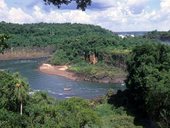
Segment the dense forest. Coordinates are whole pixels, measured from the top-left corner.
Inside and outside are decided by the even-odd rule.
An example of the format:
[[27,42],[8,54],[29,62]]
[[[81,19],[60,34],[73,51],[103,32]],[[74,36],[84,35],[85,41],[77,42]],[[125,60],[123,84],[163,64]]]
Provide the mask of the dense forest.
[[29,94],[30,90],[29,86],[21,76],[17,73],[12,74],[8,72],[0,71],[0,126],[8,128],[16,127],[20,128],[21,127],[45,127],[49,128],[53,127],[60,128],[68,128],[66,127],[75,128],[86,127],[97,128],[113,127],[140,128],[144,127],[163,128],[168,128],[170,125],[169,118],[170,120],[170,98],[170,85],[169,87],[170,79],[169,77],[170,75],[169,69],[170,61],[168,58],[170,57],[170,47],[166,45],[160,44],[144,44],[134,48],[130,54],[127,61],[127,66],[128,76],[126,82],[127,89],[123,91],[119,91],[115,95],[112,90],[108,91],[107,95],[99,99],[85,100],[78,98],[73,98],[61,101],[51,98],[47,94],[40,92],[34,93],[30,93]]
[[[53,127],[58,128],[114,128],[112,127],[118,128],[122,127],[131,128],[140,128],[144,127],[153,128],[170,128],[170,84],[169,86],[170,80],[170,46],[158,42],[157,38],[151,36],[137,37],[131,37],[121,38],[115,34],[98,26],[75,24],[47,24],[43,23],[35,24],[26,24],[20,25],[1,22],[0,25],[0,33],[6,34],[0,36],[0,49],[3,54],[5,48],[21,47],[31,48],[34,47],[45,47],[49,45],[56,46],[52,56],[49,60],[50,63],[59,65],[62,64],[72,65],[69,70],[79,73],[83,73],[84,75],[100,79],[104,77],[111,78],[116,77],[127,76],[126,82],[126,90],[117,92],[115,95],[112,90],[109,90],[106,96],[96,99],[87,100],[78,98],[73,98],[61,101],[50,97],[46,94],[41,92],[32,93],[26,81],[17,73],[12,73],[4,71],[0,71],[0,127],[11,128],[15,127],[20,128],[26,127],[31,128],[35,128],[44,127],[49,128]],[[169,32],[165,32],[167,36]],[[92,56],[94,60],[96,61],[91,60]]]
[[[121,38],[116,34],[108,30],[104,29],[99,26],[90,25],[74,24],[67,23],[61,24],[49,24],[45,23],[31,24],[23,24],[23,25],[0,22],[0,33],[7,34],[10,38],[6,41],[10,47],[15,49],[19,47],[21,52],[24,49],[29,48],[34,49],[32,48],[40,49],[44,47],[52,47],[51,51],[48,52],[52,54],[52,56],[49,60],[50,63],[54,65],[71,65],[69,70],[86,77],[85,79],[92,81],[97,81],[102,78],[110,81],[114,78],[125,78],[126,74],[125,69],[126,65],[125,63],[125,59],[130,52],[136,45],[140,45],[146,42],[154,42],[150,39],[145,39],[142,37],[134,37],[136,38],[131,37]],[[21,54],[24,55],[23,51]]]
[[127,61],[127,68],[128,74],[126,82],[126,86],[129,91],[130,91],[128,95],[132,101],[133,104],[138,111],[137,111],[139,114],[139,110],[142,114],[145,114],[152,119],[156,121],[158,126],[157,127],[169,128],[170,126],[170,94],[170,47],[169,45],[159,44],[154,44],[150,43],[152,44],[144,44],[141,46],[134,48]]
[[51,24],[44,23],[32,24],[27,24],[19,25],[21,24],[16,24],[1,22],[0,25],[0,33],[6,34],[10,36],[10,38],[8,41],[8,42],[11,46],[12,47],[16,47],[20,46],[22,47],[33,46],[37,46],[41,47],[42,46],[47,46],[47,45],[59,43],[68,38],[76,38],[77,36],[84,35],[84,36],[98,34],[96,35],[112,36],[112,32],[109,31],[102,28],[98,26],[89,25],[75,24],[68,23],[60,24],[55,24],[57,23]]

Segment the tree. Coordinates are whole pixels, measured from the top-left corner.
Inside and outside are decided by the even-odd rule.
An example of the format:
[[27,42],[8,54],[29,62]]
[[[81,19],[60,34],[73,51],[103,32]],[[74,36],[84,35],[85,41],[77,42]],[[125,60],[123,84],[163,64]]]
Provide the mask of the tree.
[[9,36],[2,34],[0,36],[0,53],[3,53],[4,49],[8,48],[9,47],[7,43],[5,42],[9,37]]
[[26,99],[28,91],[27,93],[27,87],[26,87],[24,82],[19,78],[20,79],[17,79],[16,87],[15,90],[15,94],[17,98],[17,99],[20,103],[20,114],[22,117],[23,109],[23,103],[24,99]]
[[144,44],[144,45],[136,47],[132,52],[127,62],[127,70],[129,74],[127,78],[126,84],[128,89],[131,91],[131,98],[132,96],[134,102],[133,103],[141,110],[147,113],[149,117],[150,117],[156,121],[161,125],[165,127],[169,127],[170,125],[170,109],[169,111],[170,105],[170,53],[170,47],[166,45],[160,44]]
[[[0,103],[0,108],[4,108],[10,111],[17,112],[19,110],[20,110],[20,114],[22,115],[22,107],[24,103],[25,105],[28,97],[28,90],[29,88],[27,83],[25,82],[24,81],[22,77],[17,73],[14,74],[2,71],[0,71]],[[20,109],[17,108],[19,108],[20,105]]]
[[84,10],[88,7],[87,6],[91,5],[91,0],[44,0],[45,4],[49,4],[48,5],[52,4],[56,6],[58,6],[58,8],[62,7],[60,6],[64,4],[67,5],[73,2],[75,2],[77,5],[77,9],[82,9],[80,10],[86,11]]

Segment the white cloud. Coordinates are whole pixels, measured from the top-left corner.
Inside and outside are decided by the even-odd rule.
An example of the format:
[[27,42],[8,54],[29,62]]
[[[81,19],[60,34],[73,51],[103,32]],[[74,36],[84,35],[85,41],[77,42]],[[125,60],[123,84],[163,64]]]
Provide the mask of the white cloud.
[[30,12],[28,13],[24,10],[22,8],[10,7],[6,4],[4,0],[0,0],[0,18],[1,22],[3,20],[8,22],[19,23],[32,23],[41,22],[62,23],[66,22],[77,23],[83,23],[99,25],[105,28],[107,28],[114,31],[124,31],[153,30],[157,29],[162,30],[166,30],[170,29],[170,25],[169,25],[168,21],[170,21],[170,1],[168,0],[161,0],[160,5],[160,9],[158,10],[152,10],[150,11],[146,9],[148,4],[148,0],[95,0],[92,2],[97,2],[101,4],[109,6],[108,7],[108,8],[98,11],[100,10],[92,10],[88,9],[84,12],[79,10],[65,10],[51,9],[50,11],[46,11],[41,7],[37,5],[34,5],[33,9],[28,11]]
[[43,11],[40,7],[36,6],[34,6],[34,10],[31,16],[34,17],[35,22],[40,22],[44,21],[42,22],[55,23],[53,22],[58,23],[70,22],[73,23],[89,23],[90,21],[89,15],[86,14],[86,12],[83,12],[79,10],[70,10],[69,12],[67,11],[63,11],[59,10],[47,12]]
[[127,4],[129,7],[129,9],[132,13],[137,14],[141,13],[147,6],[147,5],[149,1],[150,0],[127,0]]
[[46,19],[47,17],[46,18],[44,13],[43,15],[43,13],[40,7],[39,7],[35,5],[33,8],[33,13],[30,15],[35,18],[33,19],[37,22],[40,22]]
[[117,2],[119,0],[93,0],[92,3],[93,5],[93,3],[97,3],[109,6],[114,6]]
[[170,10],[170,0],[161,0],[160,3],[161,8],[167,10],[165,9]]
[[142,3],[142,5],[147,3],[149,0],[127,0],[127,4],[130,5],[141,5]]
[[71,22],[72,23],[89,23],[90,21],[90,17],[86,12],[78,11],[80,10],[76,10],[72,11],[63,13],[63,17],[66,17],[67,21]]
[[9,9],[8,16],[8,20],[9,22],[18,23],[30,22],[32,19],[32,17],[24,12],[21,8],[15,8],[11,7],[13,8]]
[[8,9],[6,4],[4,0],[0,0],[0,19],[2,20],[6,20],[7,18],[8,13]]
[[5,0],[0,0],[0,10],[6,8],[7,8],[7,6],[5,2],[3,1]]

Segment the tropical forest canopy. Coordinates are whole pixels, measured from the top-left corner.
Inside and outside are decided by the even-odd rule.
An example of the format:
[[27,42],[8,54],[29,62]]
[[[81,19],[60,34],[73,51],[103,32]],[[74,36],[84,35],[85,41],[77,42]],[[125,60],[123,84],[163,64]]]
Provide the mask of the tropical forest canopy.
[[[29,86],[18,73],[12,74],[4,71],[0,71],[0,127],[47,127],[68,127],[72,128],[89,127],[122,127],[126,126],[130,128],[140,128],[140,126],[135,126],[133,122],[134,117],[146,118],[154,122],[155,126],[159,127],[168,128],[170,125],[170,101],[170,84],[170,69],[170,47],[167,45],[161,44],[154,39],[161,39],[160,37],[170,34],[167,32],[153,32],[149,33],[143,37],[131,37],[121,38],[117,35],[98,26],[77,24],[49,24],[45,23],[33,24],[24,24],[22,25],[0,22],[0,33],[6,34],[0,36],[0,44],[1,52],[9,46],[12,47],[44,47],[50,45],[56,46],[56,50],[50,60],[51,63],[56,64],[72,64],[71,70],[91,76],[101,78],[101,76],[114,77],[117,72],[122,73],[120,70],[124,64],[124,68],[127,72],[126,89],[125,91],[120,91],[116,94],[110,93],[98,102],[74,98],[62,101],[55,100],[40,92],[32,94],[29,94]],[[90,55],[94,55],[98,59],[98,63],[95,65],[91,65],[88,60]],[[9,36],[11,38],[7,40]]]
[[130,55],[128,60],[127,61],[127,68],[128,74],[126,82],[127,89],[130,91],[129,95],[128,95],[130,100],[131,98],[131,103],[142,113],[146,113],[146,115],[156,121],[159,127],[168,128],[170,127],[170,46],[162,44],[144,44],[141,46],[139,46],[134,49]]
[[[116,34],[108,30],[104,29],[99,26],[79,24],[72,24],[68,23],[60,24],[50,24],[46,23],[30,24],[22,24],[24,25],[1,22],[0,25],[0,33],[4,33],[10,37],[9,40],[6,41],[10,48],[20,47],[21,49],[25,47],[27,48],[53,46],[51,47],[56,48],[51,52],[55,51],[50,59],[50,63],[57,65],[68,64],[73,65],[70,70],[74,71],[81,74],[85,74],[89,76],[89,77],[94,76],[100,78],[104,76],[111,79],[116,73],[120,75],[117,77],[122,77],[120,74],[126,74],[121,71],[123,69],[116,69],[113,67],[124,68],[125,66],[125,60],[127,56],[135,46],[140,45],[147,42],[147,43],[156,42],[152,40],[140,36],[138,37],[131,37],[121,38]],[[90,56],[96,57],[97,62],[97,66],[89,65]]]
[[98,26],[91,25],[75,24],[68,23],[60,24],[49,24],[45,23],[31,24],[27,24],[19,25],[21,24],[16,24],[1,22],[0,25],[0,33],[6,34],[10,36],[10,38],[8,41],[9,44],[13,47],[20,46],[24,47],[25,46],[47,46],[47,45],[59,43],[68,38],[75,38],[79,36],[99,35],[107,36],[111,36],[113,35],[112,32],[109,31],[102,28]]
[[149,39],[145,39],[142,37],[128,37],[123,39],[119,37],[119,36],[108,30],[104,29],[99,26],[90,25],[76,24],[65,23],[63,24],[49,24],[45,23],[31,24],[23,24],[23,25],[1,22],[0,25],[0,33],[4,33],[10,37],[8,41],[7,42],[11,48],[14,47],[43,47],[51,45],[55,45],[57,54],[54,54],[54,57],[52,62],[55,64],[60,64],[57,62],[55,62],[55,55],[60,55],[56,57],[61,60],[58,60],[61,64],[76,61],[75,59],[79,60],[84,56],[86,57],[87,55],[95,53],[99,58],[99,60],[103,60],[103,54],[126,54],[131,51],[131,50],[134,46],[142,44],[145,42],[153,42],[153,41]]
[[[127,89],[123,91],[119,91],[115,94],[109,91],[107,95],[98,101],[94,100],[86,100],[78,98],[73,98],[61,101],[52,98],[43,92],[29,93],[31,90],[27,82],[17,73],[11,73],[4,71],[0,71],[0,127],[9,128],[17,127],[18,128],[38,128],[42,127],[49,128],[55,127],[60,128],[118,128],[122,127],[131,128],[142,128],[141,124],[145,127],[166,128],[170,128],[170,48],[168,45],[160,44],[158,40],[166,41],[170,39],[170,33],[153,31],[148,33],[142,37],[131,37],[121,38],[109,31],[98,26],[66,23],[64,24],[49,24],[45,23],[33,24],[24,24],[23,25],[0,22],[0,33],[5,34],[6,35],[0,35],[0,51],[2,54],[4,50],[9,47],[44,47],[50,45],[56,46],[55,52],[50,60],[54,64],[79,64],[72,68],[76,71],[80,71],[82,62],[84,64],[90,55],[97,57],[100,64],[93,67],[91,65],[85,66],[88,70],[87,74],[92,71],[93,76],[95,68],[99,73],[98,69],[106,71],[113,75],[115,70],[114,66],[121,67],[121,64],[126,65],[125,68],[128,74],[127,76],[126,85]],[[43,0],[47,4],[53,4],[59,7],[63,4],[69,4],[73,2],[77,3],[77,8],[84,10],[91,4],[91,0]],[[143,124],[137,119],[140,119],[149,121],[149,125]]]
[[[33,93],[34,94],[29,93],[29,86],[21,76],[17,73],[12,74],[8,72],[0,71],[0,122],[0,126],[8,128],[13,127],[44,127],[50,128],[53,127],[64,128],[68,127],[72,128],[89,127],[94,128],[117,127],[138,128],[143,128],[139,125],[147,126],[139,122],[138,126],[134,125],[134,118],[138,118],[146,119],[150,121],[154,122],[154,127],[168,128],[170,125],[169,118],[170,120],[170,98],[170,85],[169,87],[170,79],[169,77],[170,75],[169,67],[170,63],[170,47],[166,45],[160,44],[154,44],[143,44],[134,48],[130,54],[127,61],[127,70],[129,74],[127,78],[126,83],[127,89],[124,91],[118,91],[116,95],[110,91],[107,95],[99,100],[85,100],[78,98],[73,98],[61,101],[56,100],[51,98],[46,94],[41,92]],[[147,124],[149,127],[153,126],[153,123]]]

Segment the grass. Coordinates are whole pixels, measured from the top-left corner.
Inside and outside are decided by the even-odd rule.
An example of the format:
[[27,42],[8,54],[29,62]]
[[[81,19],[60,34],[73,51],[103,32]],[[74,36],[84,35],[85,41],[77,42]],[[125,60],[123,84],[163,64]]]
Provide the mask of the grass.
[[119,47],[121,48],[109,47],[105,47],[107,48],[103,48],[102,51],[103,52],[114,55],[128,55],[131,51],[131,49],[126,49]]
[[73,65],[69,68],[70,71],[74,71],[74,72],[82,74],[91,76],[95,76],[96,78],[105,77],[111,77],[109,78],[116,77],[125,77],[126,75],[125,71],[122,70],[122,69],[115,67],[106,65],[106,64],[99,63],[95,65],[89,64],[84,62],[84,63]]

